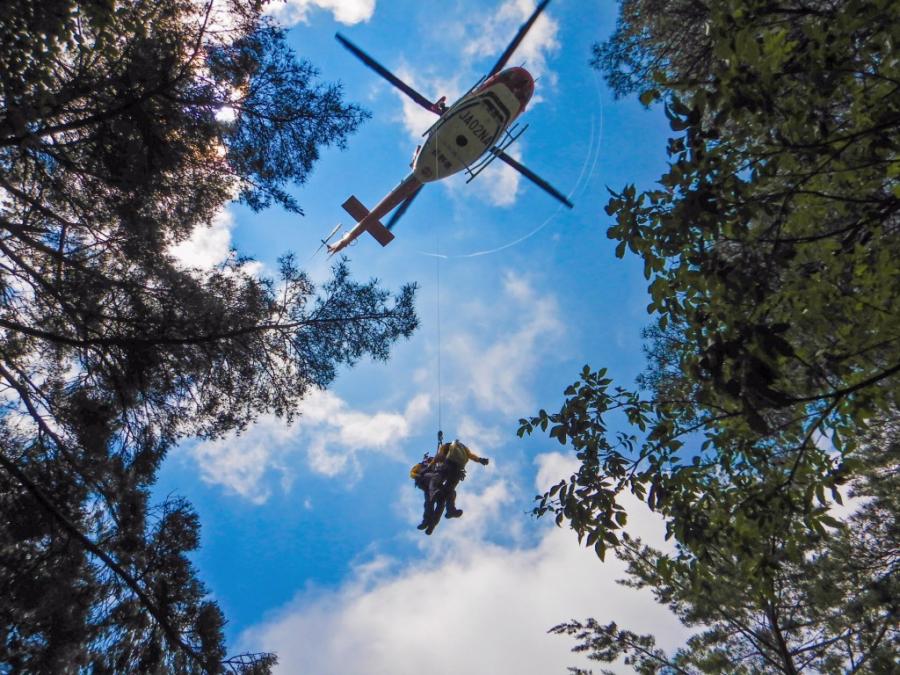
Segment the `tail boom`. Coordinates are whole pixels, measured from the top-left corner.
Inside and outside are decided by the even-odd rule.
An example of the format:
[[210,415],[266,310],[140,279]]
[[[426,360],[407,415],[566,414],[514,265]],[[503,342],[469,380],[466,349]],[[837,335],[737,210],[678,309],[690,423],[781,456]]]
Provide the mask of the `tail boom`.
[[396,188],[383,199],[371,212],[354,196],[350,196],[341,207],[357,221],[357,225],[348,232],[337,242],[333,245],[328,247],[330,253],[335,254],[347,246],[366,230],[384,247],[394,239],[394,235],[380,222],[380,218],[388,213],[417,190],[423,184],[411,174]]
[[373,214],[352,194],[342,205],[345,211],[349,214],[368,232],[384,247],[393,240],[394,236],[376,217],[372,217]]

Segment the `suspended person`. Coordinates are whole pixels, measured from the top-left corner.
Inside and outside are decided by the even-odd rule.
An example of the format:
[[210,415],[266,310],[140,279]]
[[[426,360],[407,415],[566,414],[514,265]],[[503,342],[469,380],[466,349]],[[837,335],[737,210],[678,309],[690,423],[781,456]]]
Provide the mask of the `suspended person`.
[[489,465],[489,460],[478,456],[457,439],[451,443],[439,443],[438,451],[426,471],[428,478],[428,492],[426,502],[426,512],[431,503],[431,518],[424,529],[430,535],[440,518],[445,506],[447,518],[459,518],[464,512],[456,507],[456,487],[465,477],[465,467],[469,459],[485,466]]
[[418,529],[425,530],[429,525],[434,517],[435,505],[435,501],[431,498],[429,488],[430,482],[436,474],[436,466],[430,454],[425,453],[422,460],[414,465],[409,472],[410,477],[414,480],[415,486],[423,492],[424,496],[424,502],[422,522],[418,525]]

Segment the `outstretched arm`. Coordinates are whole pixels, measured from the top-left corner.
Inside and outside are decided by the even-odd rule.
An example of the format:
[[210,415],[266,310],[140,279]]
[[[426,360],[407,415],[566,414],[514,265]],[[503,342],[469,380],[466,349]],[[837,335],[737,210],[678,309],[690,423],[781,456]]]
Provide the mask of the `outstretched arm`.
[[466,447],[466,451],[468,459],[479,463],[485,466],[489,464],[489,458],[482,458],[478,456]]

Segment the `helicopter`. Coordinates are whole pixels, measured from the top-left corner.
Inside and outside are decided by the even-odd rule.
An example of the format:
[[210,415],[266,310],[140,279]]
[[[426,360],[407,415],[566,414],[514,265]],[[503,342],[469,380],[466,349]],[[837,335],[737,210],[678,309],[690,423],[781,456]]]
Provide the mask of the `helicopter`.
[[[358,223],[334,244],[326,244],[331,255],[340,251],[367,231],[384,247],[394,239],[392,228],[409,207],[424,185],[463,171],[467,171],[469,183],[495,160],[500,159],[569,208],[574,206],[563,194],[505,152],[528,127],[515,121],[526,107],[534,92],[535,80],[524,67],[505,67],[511,56],[551,0],[542,0],[508,45],[494,66],[452,105],[447,106],[443,96],[434,103],[404,82],[341,34],[336,34],[336,39],[364,63],[422,107],[438,116],[437,120],[423,135],[426,141],[417,148],[411,164],[412,171],[370,211],[354,196],[350,196],[341,207]],[[396,208],[386,226],[380,219]],[[327,242],[336,232],[336,227],[323,243]]]

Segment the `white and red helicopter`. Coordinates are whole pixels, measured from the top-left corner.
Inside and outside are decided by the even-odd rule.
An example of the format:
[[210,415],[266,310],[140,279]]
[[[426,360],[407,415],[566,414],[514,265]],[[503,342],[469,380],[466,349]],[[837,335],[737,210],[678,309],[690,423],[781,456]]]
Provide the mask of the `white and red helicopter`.
[[[414,171],[370,211],[354,196],[349,197],[342,206],[358,223],[333,245],[328,245],[328,252],[334,254],[346,247],[366,230],[384,247],[394,238],[391,230],[424,185],[464,170],[468,172],[470,181],[495,159],[500,159],[570,208],[573,204],[555,188],[504,152],[527,129],[513,122],[524,110],[534,92],[534,78],[522,67],[503,68],[550,0],[543,0],[523,25],[491,70],[454,104],[447,108],[444,97],[432,102],[401,80],[340,34],[335,37],[367,65],[423,107],[440,117],[425,133],[426,140],[417,150],[411,165]],[[386,227],[379,220],[396,208]],[[338,226],[323,243],[336,233]]]

